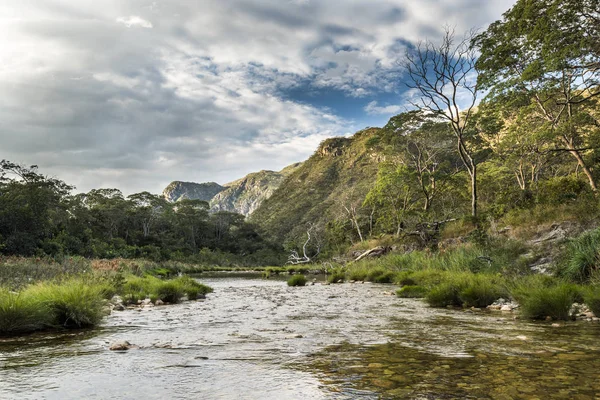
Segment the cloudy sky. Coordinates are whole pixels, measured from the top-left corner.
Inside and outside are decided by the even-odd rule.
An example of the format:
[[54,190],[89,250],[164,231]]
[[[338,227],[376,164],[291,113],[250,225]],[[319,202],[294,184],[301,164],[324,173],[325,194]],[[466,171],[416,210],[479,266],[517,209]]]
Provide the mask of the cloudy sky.
[[76,185],[79,192],[98,187],[117,187],[127,194],[144,190],[158,193],[172,180],[229,182],[257,169],[277,169],[307,158],[324,138],[350,134],[367,126],[382,126],[389,117],[402,110],[407,95],[397,63],[408,44],[427,38],[438,38],[444,22],[463,32],[472,27],[483,28],[512,6],[512,0],[79,0],[0,0],[0,159],[27,164],[38,164],[41,171]]

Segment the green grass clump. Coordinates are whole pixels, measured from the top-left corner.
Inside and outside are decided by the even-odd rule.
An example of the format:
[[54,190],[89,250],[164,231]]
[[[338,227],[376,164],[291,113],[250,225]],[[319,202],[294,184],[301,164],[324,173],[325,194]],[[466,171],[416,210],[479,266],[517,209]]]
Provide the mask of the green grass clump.
[[359,281],[363,281],[367,280],[368,272],[368,270],[364,268],[353,268],[348,271],[348,279],[350,280]]
[[370,282],[381,283],[392,283],[397,275],[394,272],[388,271],[382,268],[377,268],[379,269],[374,269],[369,272],[366,278],[366,280]]
[[345,280],[345,272],[341,269],[335,269],[330,272],[330,273],[327,278],[328,283],[333,283],[344,282]]
[[596,316],[600,316],[600,286],[592,286],[587,288],[583,292],[583,298],[585,303],[590,309],[594,314]]
[[288,279],[287,284],[289,286],[305,286],[307,281],[305,276],[303,275],[294,275]]
[[195,300],[199,298],[203,298],[206,294],[214,292],[212,288],[208,286],[198,282],[194,279],[188,276],[183,276],[174,280],[181,286],[184,293],[185,293],[189,300]]
[[558,265],[557,274],[560,276],[572,281],[581,283],[588,282],[592,276],[596,275],[600,269],[600,229],[585,233],[574,239],[569,242],[562,260]]
[[459,296],[460,291],[465,288],[460,281],[449,281],[440,284],[432,288],[427,294],[425,298],[428,304],[433,307],[462,306],[462,302]]
[[581,290],[577,285],[561,282],[550,286],[540,285],[527,287],[523,285],[519,287],[512,292],[512,296],[517,300],[520,305],[521,315],[526,318],[543,320],[549,317],[554,320],[566,320],[570,319],[569,311],[573,303],[581,299]]
[[0,335],[12,335],[30,332],[43,329],[51,324],[49,309],[46,305],[33,297],[13,292],[0,288]]
[[170,303],[174,304],[179,302],[180,300],[185,294],[183,285],[179,282],[175,280],[165,281],[155,282],[151,292],[153,298],[158,299],[166,303]]
[[424,298],[429,290],[421,286],[410,285],[408,286],[404,286],[396,292],[397,296],[401,298]]
[[497,299],[501,298],[508,297],[508,292],[504,284],[501,279],[495,276],[482,274],[480,275],[474,275],[468,278],[465,282],[465,286],[459,293],[459,297],[464,307],[474,307],[483,308],[494,303]]
[[70,280],[59,284],[51,283],[40,283],[29,287],[24,291],[23,296],[35,299],[44,305],[48,310],[51,316],[50,324],[58,327],[71,328],[78,328],[91,327],[96,325],[100,322],[104,315],[103,309],[105,302],[102,296],[102,289],[97,285],[89,285],[80,280]]

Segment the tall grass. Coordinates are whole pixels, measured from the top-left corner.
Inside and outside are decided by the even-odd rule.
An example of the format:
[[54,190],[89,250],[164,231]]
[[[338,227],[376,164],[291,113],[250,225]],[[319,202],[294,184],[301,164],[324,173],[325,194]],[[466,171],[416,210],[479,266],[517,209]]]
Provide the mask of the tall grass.
[[28,298],[36,299],[47,308],[51,316],[51,325],[67,328],[78,328],[91,327],[96,325],[100,322],[104,315],[103,307],[105,303],[102,294],[101,288],[96,285],[88,285],[84,282],[79,280],[70,280],[61,284],[51,283],[40,283],[29,287],[24,291],[23,295]]
[[50,314],[47,306],[38,299],[18,293],[11,292],[5,289],[0,289],[0,335],[12,335],[40,330],[51,324]]
[[287,284],[289,286],[305,286],[307,281],[305,276],[303,275],[294,275],[288,279]]
[[583,283],[588,282],[600,271],[600,229],[587,232],[572,240],[568,244],[563,259],[559,262],[557,270],[558,275],[572,281]]
[[547,276],[533,275],[520,281],[511,288],[511,295],[520,305],[521,315],[526,318],[543,320],[549,318],[555,320],[567,320],[570,318],[569,311],[573,303],[583,301],[582,292],[580,287],[574,284],[555,279]]

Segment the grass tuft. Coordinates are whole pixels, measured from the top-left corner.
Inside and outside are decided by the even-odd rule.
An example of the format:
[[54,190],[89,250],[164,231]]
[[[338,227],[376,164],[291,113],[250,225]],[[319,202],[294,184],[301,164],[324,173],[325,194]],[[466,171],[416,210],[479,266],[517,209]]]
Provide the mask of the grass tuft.
[[288,279],[287,284],[289,286],[305,286],[307,281],[306,277],[303,275],[293,275]]

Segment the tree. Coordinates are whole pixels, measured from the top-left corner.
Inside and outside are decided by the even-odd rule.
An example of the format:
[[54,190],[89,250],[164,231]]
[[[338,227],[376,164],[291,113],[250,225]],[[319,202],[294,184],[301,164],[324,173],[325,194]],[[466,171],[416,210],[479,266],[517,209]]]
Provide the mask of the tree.
[[478,135],[477,129],[472,129],[471,123],[478,97],[479,89],[477,81],[476,59],[476,51],[469,45],[475,36],[475,32],[470,32],[462,39],[457,41],[453,30],[446,28],[441,44],[437,45],[429,40],[423,43],[419,43],[416,48],[407,50],[404,65],[408,74],[409,80],[408,87],[417,91],[421,99],[412,103],[415,108],[427,114],[446,120],[449,124],[455,137],[458,153],[469,175],[471,183],[471,214],[476,219],[478,211],[477,180],[477,163],[470,139]]
[[564,151],[572,155],[586,176],[592,190],[597,192],[597,185],[591,168],[585,160],[585,154],[590,148],[588,138],[582,130],[580,121],[593,118],[584,107],[600,94],[600,0],[519,0],[516,5],[504,14],[503,19],[495,22],[483,33],[475,38],[473,42],[482,51],[476,65],[480,72],[479,82],[483,88],[490,89],[489,99],[499,99],[523,106],[522,102],[512,100],[525,98],[540,119],[535,131],[551,138],[554,147],[549,151]]

